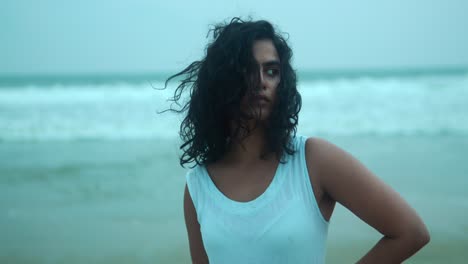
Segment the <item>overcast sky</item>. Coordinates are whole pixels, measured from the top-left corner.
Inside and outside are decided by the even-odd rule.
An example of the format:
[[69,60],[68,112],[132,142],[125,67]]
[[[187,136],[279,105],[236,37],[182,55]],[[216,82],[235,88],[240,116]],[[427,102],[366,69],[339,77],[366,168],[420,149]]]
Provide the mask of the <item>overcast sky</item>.
[[255,19],[267,19],[289,34],[294,53],[294,67],[303,70],[352,69],[389,69],[447,67],[468,67],[468,0],[400,0],[382,1],[368,0],[286,1],[240,0],[228,1],[212,0],[198,1],[122,0],[1,0],[0,17],[0,74],[66,74],[111,73],[147,73],[178,70],[202,56],[208,40],[206,36],[209,25],[236,16],[251,16]]

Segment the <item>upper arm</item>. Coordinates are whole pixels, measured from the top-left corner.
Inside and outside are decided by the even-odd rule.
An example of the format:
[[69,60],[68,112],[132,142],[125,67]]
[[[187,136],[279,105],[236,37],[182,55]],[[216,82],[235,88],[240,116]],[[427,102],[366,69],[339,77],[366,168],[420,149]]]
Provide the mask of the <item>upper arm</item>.
[[209,263],[208,259],[202,240],[199,223],[198,223],[196,211],[186,184],[184,192],[184,214],[187,231],[188,235],[190,251],[192,262],[198,264],[205,263]]
[[320,187],[327,195],[347,208],[357,216],[384,235],[391,238],[406,236],[408,235],[423,239],[428,239],[429,234],[424,224],[418,215],[400,195],[376,176],[350,154],[336,146],[324,140],[312,138],[308,140],[308,158],[319,176],[319,181]]

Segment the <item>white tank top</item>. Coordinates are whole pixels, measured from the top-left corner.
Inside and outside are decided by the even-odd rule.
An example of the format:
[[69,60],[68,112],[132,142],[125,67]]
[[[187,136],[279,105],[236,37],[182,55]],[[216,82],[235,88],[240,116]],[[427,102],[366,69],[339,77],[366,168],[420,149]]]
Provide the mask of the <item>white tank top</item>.
[[293,140],[294,147],[297,153],[285,156],[286,163],[279,163],[274,178],[263,194],[250,202],[240,202],[232,200],[224,195],[215,185],[209,176],[205,166],[196,166],[186,174],[187,186],[195,207],[205,249],[211,264],[248,263],[325,263],[326,241],[328,230],[328,223],[323,217],[319,209],[314,195],[305,160],[305,145],[306,137],[297,135]]

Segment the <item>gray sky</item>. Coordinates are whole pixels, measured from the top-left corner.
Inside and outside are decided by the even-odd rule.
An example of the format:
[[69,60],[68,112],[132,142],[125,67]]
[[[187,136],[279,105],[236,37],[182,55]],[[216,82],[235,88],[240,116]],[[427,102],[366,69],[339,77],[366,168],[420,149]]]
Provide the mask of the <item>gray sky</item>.
[[323,1],[283,1],[245,0],[227,1],[205,0],[191,1],[85,0],[76,1],[60,0],[2,0],[0,11],[0,74],[76,74],[99,73],[144,73],[179,70],[192,61],[200,58],[207,43],[206,35],[210,25],[235,16],[251,16],[255,19],[267,19],[289,34],[294,53],[294,66],[302,70],[399,68],[468,67],[468,0],[392,0],[376,1],[370,0],[342,1],[333,0]]

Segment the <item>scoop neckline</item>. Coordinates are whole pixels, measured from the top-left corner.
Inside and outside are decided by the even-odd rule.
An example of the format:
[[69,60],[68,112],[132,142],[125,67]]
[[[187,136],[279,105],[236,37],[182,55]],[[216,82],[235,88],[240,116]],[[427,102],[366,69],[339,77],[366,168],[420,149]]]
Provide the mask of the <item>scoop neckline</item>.
[[280,173],[284,165],[281,161],[279,161],[274,174],[273,178],[264,191],[258,196],[250,201],[244,202],[234,200],[228,197],[222,192],[218,188],[214,183],[205,165],[202,168],[203,173],[207,178],[208,184],[212,194],[214,195],[216,199],[222,202],[229,204],[233,207],[237,208],[241,207],[244,209],[247,207],[257,208],[267,201],[267,198],[272,196],[279,189],[275,187],[279,184],[280,178],[283,173]]

